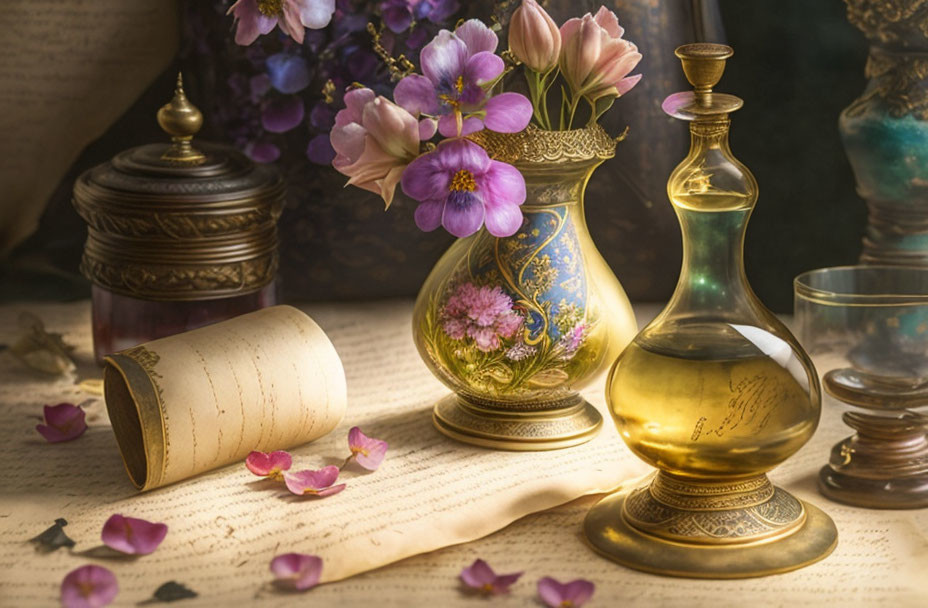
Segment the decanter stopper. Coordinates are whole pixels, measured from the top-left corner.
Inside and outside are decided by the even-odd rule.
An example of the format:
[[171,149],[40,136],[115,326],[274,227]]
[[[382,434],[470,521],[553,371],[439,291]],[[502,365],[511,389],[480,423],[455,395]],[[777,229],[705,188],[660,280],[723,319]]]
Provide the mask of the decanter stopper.
[[172,146],[161,156],[162,160],[185,163],[197,164],[205,160],[204,154],[192,146],[191,140],[201,127],[203,122],[203,116],[199,109],[187,99],[183,89],[182,74],[178,73],[177,81],[173,99],[158,110],[157,117],[158,123],[165,132],[172,136]]
[[724,71],[727,59],[733,55],[733,49],[725,45],[710,43],[696,43],[679,46],[675,51],[675,55],[681,60],[685,76],[695,90],[672,94],[661,104],[664,111],[675,118],[692,121],[704,118],[715,118],[741,108],[744,102],[739,98],[729,94],[712,92],[712,87],[718,83]]

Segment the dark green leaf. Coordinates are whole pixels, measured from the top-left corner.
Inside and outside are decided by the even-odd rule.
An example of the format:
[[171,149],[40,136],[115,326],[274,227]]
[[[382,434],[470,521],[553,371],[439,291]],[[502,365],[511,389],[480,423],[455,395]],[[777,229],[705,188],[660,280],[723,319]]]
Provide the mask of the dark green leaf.
[[199,597],[198,594],[180,583],[174,581],[170,581],[158,587],[154,594],[154,598],[159,601],[164,602],[170,602]]
[[42,553],[50,553],[62,547],[73,548],[76,543],[70,538],[66,534],[63,529],[68,523],[64,518],[58,518],[53,525],[29,541],[36,545],[36,551]]

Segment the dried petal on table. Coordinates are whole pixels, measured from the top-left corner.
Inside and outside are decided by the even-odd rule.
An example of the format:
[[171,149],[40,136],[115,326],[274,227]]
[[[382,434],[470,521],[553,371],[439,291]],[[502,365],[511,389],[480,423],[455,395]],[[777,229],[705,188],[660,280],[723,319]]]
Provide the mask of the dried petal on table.
[[551,577],[543,577],[537,583],[538,594],[542,601],[551,608],[578,608],[587,602],[592,596],[595,590],[595,585],[590,581],[583,579],[577,579],[564,584]]
[[333,485],[338,478],[340,471],[337,466],[330,465],[318,470],[306,470],[284,475],[284,480],[289,490],[295,495],[312,495],[320,498],[336,494],[345,489],[346,484]]
[[380,465],[384,459],[388,448],[388,442],[366,436],[357,426],[350,429],[348,436],[349,447],[352,453],[352,458],[361,466],[370,471],[375,471]]
[[276,451],[268,453],[257,451],[252,451],[248,456],[245,463],[247,468],[253,473],[258,476],[267,477],[279,481],[283,481],[283,472],[289,470],[292,465],[292,457],[287,451]]
[[198,594],[184,585],[175,581],[170,581],[158,587],[153,596],[154,600],[161,602],[171,602],[186,599],[198,598]]
[[55,443],[69,441],[75,439],[84,433],[87,428],[83,409],[73,404],[67,403],[62,403],[54,406],[44,405],[44,424],[36,425],[36,430],[50,443]]
[[460,579],[466,586],[483,592],[489,594],[504,594],[509,592],[509,588],[522,576],[523,572],[513,573],[509,574],[497,575],[489,565],[483,559],[477,559],[469,566],[463,569],[460,574]]
[[168,531],[167,525],[162,523],[153,523],[143,519],[128,517],[118,514],[113,514],[104,525],[101,534],[102,541],[107,547],[128,555],[146,555],[155,551],[165,538]]
[[109,570],[103,567],[94,565],[85,565],[74,570],[67,574],[61,584],[60,600],[63,608],[101,608],[108,605],[115,599],[119,589],[115,575]]
[[275,557],[270,563],[270,570],[276,576],[275,584],[285,589],[304,591],[316,586],[320,580],[323,564],[322,560],[319,556],[295,553],[287,553]]
[[29,541],[35,544],[37,552],[48,553],[56,550],[62,547],[73,548],[76,543],[62,529],[69,524],[64,518],[57,518],[55,523],[40,534]]

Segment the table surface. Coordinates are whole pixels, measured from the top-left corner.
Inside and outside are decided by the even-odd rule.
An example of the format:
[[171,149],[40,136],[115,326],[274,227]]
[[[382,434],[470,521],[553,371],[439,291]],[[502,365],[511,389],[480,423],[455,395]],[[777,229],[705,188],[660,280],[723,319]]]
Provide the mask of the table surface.
[[[771,474],[771,478],[801,498],[821,506],[835,521],[841,534],[836,552],[822,562],[792,573],[737,581],[715,581],[676,579],[641,573],[616,565],[594,554],[582,540],[581,525],[585,513],[600,497],[585,497],[554,509],[530,515],[480,540],[420,555],[347,580],[318,587],[304,595],[282,595],[261,590],[240,600],[245,604],[296,605],[311,601],[323,604],[397,606],[419,605],[466,606],[482,605],[483,600],[462,591],[456,577],[462,568],[480,556],[501,572],[520,571],[526,572],[510,593],[491,602],[512,606],[539,606],[534,584],[543,575],[565,580],[582,577],[594,581],[598,589],[589,605],[666,606],[718,606],[756,604],[769,606],[841,604],[867,606],[883,603],[893,606],[928,606],[928,511],[879,511],[853,508],[829,502],[817,493],[815,482],[817,472],[827,458],[831,446],[850,433],[839,421],[842,405],[826,397],[819,431],[803,449]],[[41,521],[23,525],[30,504],[40,504],[49,488],[38,489],[15,479],[16,460],[30,456],[12,445],[0,475],[0,605],[45,605],[54,603],[62,564],[74,564],[67,556],[28,554],[29,563],[52,578],[39,594],[28,595],[6,572],[23,557],[22,547],[25,540],[41,531]],[[0,343],[9,343],[16,335],[16,315],[26,309],[45,319],[50,331],[65,327],[65,340],[78,346],[79,359],[89,361],[89,303],[80,302],[67,304],[22,304],[0,307]],[[412,302],[349,304],[312,304],[301,307],[318,321],[338,347],[340,326],[368,323],[384,307],[404,307],[406,315],[411,315]],[[0,353],[0,382],[19,377],[16,390],[0,385],[0,415],[6,428],[22,424],[24,407],[38,408],[21,376],[28,373],[7,353]],[[660,308],[654,305],[636,306],[640,323],[653,317]],[[602,379],[585,393],[593,404],[602,405]],[[199,598],[178,605],[212,605],[203,589]],[[20,600],[7,604],[5,589],[16,589]],[[343,360],[349,376],[356,361]]]

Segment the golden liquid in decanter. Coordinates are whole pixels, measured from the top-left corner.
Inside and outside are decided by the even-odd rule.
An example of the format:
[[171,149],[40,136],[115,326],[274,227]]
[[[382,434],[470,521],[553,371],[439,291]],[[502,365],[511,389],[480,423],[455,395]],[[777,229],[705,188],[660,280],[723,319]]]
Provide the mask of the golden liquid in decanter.
[[750,327],[749,339],[731,338],[732,330],[723,342],[672,340],[679,345],[668,348],[666,344],[651,344],[640,336],[627,347],[611,371],[608,400],[622,438],[639,457],[667,472],[680,476],[705,478],[756,475],[775,467],[800,448],[811,436],[817,426],[819,405],[816,385],[810,381],[805,368],[786,342],[758,328]]

